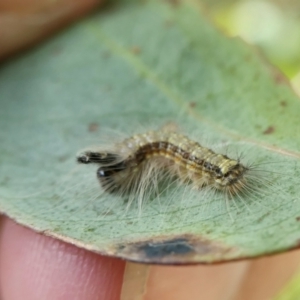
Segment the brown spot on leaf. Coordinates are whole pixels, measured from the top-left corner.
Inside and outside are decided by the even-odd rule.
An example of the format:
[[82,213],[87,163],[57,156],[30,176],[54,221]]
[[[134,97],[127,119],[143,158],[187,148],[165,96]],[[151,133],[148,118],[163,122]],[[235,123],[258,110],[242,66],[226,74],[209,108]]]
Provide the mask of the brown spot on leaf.
[[129,260],[148,263],[171,264],[184,264],[188,263],[199,262],[199,258],[203,257],[203,261],[206,261],[213,257],[216,260],[222,260],[233,252],[235,252],[233,248],[230,248],[221,244],[216,241],[209,240],[198,236],[188,235],[183,235],[179,236],[165,238],[159,237],[144,241],[140,241],[120,244],[117,249],[118,255],[127,257]]
[[191,102],[190,101],[189,106],[192,108],[196,107],[197,103],[195,102]]
[[296,216],[296,221],[300,221],[300,216],[298,216],[297,218]]
[[268,134],[272,134],[275,130],[274,126],[269,126],[263,133],[263,134],[268,135]]
[[278,70],[274,68],[273,69],[273,76],[275,83],[280,84],[287,84],[288,86],[289,82],[288,80],[285,76],[285,75]]
[[287,106],[287,102],[285,101],[281,101],[280,104],[282,107],[286,107]]
[[142,52],[141,51],[140,47],[136,46],[134,46],[131,48],[131,52],[136,55],[138,55]]
[[69,156],[67,155],[63,155],[59,157],[58,156],[58,161],[61,162],[63,162],[67,160]]
[[178,6],[180,3],[180,1],[178,0],[167,0],[165,1],[174,7]]
[[95,122],[93,122],[89,124],[88,129],[89,132],[96,132],[98,130],[99,126],[99,124]]

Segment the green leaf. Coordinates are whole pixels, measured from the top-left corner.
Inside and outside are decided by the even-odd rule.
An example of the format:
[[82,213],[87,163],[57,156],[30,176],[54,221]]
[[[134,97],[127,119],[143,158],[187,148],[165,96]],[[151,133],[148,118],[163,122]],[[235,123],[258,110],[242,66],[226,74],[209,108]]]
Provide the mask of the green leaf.
[[[0,113],[0,205],[2,212],[19,222],[36,230],[100,253],[137,261],[156,263],[191,263],[225,261],[274,253],[298,247],[300,234],[300,213],[298,183],[299,176],[300,138],[299,122],[300,102],[278,71],[271,67],[249,47],[238,39],[229,39],[213,27],[203,16],[198,7],[188,3],[164,3],[160,1],[137,2],[124,0],[98,13],[24,56],[3,66],[0,75],[1,106]],[[259,194],[251,193],[242,199],[226,200],[222,193],[211,194],[193,190],[183,186],[168,190],[158,198],[146,200],[140,212],[136,202],[129,207],[125,200],[102,192],[95,175],[97,166],[76,165],[75,158],[78,151],[93,144],[103,145],[103,133],[111,140],[116,139],[118,131],[130,134],[161,126],[170,121],[179,125],[183,130],[205,146],[214,146],[217,152],[220,144],[226,143],[237,153],[245,152],[245,160],[263,164],[259,168],[268,171],[268,181],[263,181]]]

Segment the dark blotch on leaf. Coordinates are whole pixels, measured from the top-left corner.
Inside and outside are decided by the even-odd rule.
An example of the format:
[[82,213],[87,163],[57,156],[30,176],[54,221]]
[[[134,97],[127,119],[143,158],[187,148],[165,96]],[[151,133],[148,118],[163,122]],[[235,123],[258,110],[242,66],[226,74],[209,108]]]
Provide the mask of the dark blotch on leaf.
[[144,244],[139,246],[139,251],[141,251],[145,253],[145,254],[148,258],[157,257],[162,257],[172,255],[179,255],[188,254],[195,251],[191,245],[190,245],[186,239],[175,239],[173,240],[169,240],[169,241],[153,243],[153,242],[150,243],[148,242]]
[[275,130],[274,126],[270,126],[262,133],[266,135],[268,134],[272,134]]
[[180,1],[178,0],[167,0],[165,1],[171,5],[171,6],[175,7],[179,5],[180,3]]
[[287,102],[285,101],[281,101],[280,104],[282,107],[286,107],[287,106]]
[[141,51],[140,47],[136,46],[134,46],[131,48],[131,52],[135,55],[139,55],[141,52]]
[[273,71],[273,77],[275,81],[275,83],[280,84],[288,84],[288,80],[287,79],[279,70],[275,69]]
[[88,131],[91,132],[96,132],[97,131],[99,126],[98,123],[94,122],[92,123],[90,123],[88,127]]

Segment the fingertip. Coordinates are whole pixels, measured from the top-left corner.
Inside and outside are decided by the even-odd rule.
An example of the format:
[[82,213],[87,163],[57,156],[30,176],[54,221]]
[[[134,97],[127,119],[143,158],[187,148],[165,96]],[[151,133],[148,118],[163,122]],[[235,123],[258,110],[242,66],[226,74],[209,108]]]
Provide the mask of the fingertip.
[[3,222],[0,247],[0,278],[2,294],[4,300],[17,299],[29,300],[41,299],[45,300],[50,299],[64,300],[71,299],[101,299],[110,300],[119,299],[122,285],[125,262],[118,259],[102,256],[49,237],[42,235],[22,226],[18,225],[6,217]]
[[32,0],[28,1],[14,0],[0,0],[0,56],[0,60],[8,58],[20,51],[28,48],[36,44],[53,33],[85,15],[99,6],[103,4],[105,0],[81,0],[77,1],[69,0],[59,0],[55,1],[43,0]]

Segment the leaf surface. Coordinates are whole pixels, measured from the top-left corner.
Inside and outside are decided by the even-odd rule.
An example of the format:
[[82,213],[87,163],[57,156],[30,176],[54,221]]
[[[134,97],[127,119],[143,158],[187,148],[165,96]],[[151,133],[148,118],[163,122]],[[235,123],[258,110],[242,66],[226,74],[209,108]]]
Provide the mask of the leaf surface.
[[[0,210],[20,223],[47,234],[100,253],[142,262],[176,264],[217,262],[275,253],[298,247],[300,235],[300,212],[298,182],[299,178],[300,136],[299,122],[300,102],[279,72],[267,64],[255,51],[238,39],[229,39],[212,26],[196,5],[189,3],[151,1],[141,2],[124,0],[108,7],[24,56],[3,66],[0,75],[1,106],[0,113]],[[102,135],[106,128],[111,129],[106,135],[107,140],[114,140],[120,131],[130,134],[158,127],[172,121],[202,144],[218,150],[225,142],[238,153],[245,152],[246,160],[261,164],[260,169],[266,170],[270,178],[260,192],[235,201],[229,201],[221,194],[206,194],[186,188],[176,188],[144,203],[141,212],[136,204],[129,207],[125,200],[116,199],[113,195],[102,193],[95,175],[97,166],[77,166],[75,160],[77,151],[90,145],[103,143]]]

